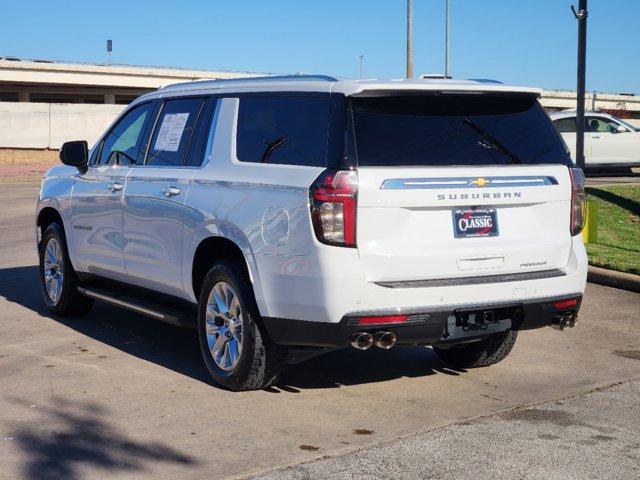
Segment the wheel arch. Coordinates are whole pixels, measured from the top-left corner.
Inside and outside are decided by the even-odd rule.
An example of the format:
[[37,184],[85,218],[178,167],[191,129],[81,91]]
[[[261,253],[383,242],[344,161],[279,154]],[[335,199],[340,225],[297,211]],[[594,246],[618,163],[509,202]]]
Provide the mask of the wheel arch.
[[62,216],[58,210],[52,207],[48,206],[41,209],[38,213],[36,225],[40,230],[40,235],[44,234],[44,232],[49,225],[53,223],[58,223],[64,232],[65,225]]
[[255,289],[254,277],[244,251],[237,243],[226,237],[220,236],[210,236],[201,240],[195,250],[191,265],[191,287],[196,300],[199,298],[200,291],[205,277],[211,266],[218,261],[228,259],[233,259],[238,261],[243,267],[244,271]]

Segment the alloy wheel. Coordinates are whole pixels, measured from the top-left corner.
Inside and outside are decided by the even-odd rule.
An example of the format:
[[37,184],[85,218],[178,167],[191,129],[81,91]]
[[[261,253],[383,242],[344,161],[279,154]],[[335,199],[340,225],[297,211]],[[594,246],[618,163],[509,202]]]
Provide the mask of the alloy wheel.
[[207,342],[210,354],[216,366],[225,371],[231,371],[237,364],[240,358],[242,350],[242,334],[243,314],[239,298],[232,286],[222,281],[215,284],[210,293],[207,301],[205,323]]
[[61,246],[56,238],[50,238],[48,241],[44,251],[43,273],[46,292],[52,303],[57,304],[60,299],[62,293],[64,277],[64,269],[63,265],[64,261]]

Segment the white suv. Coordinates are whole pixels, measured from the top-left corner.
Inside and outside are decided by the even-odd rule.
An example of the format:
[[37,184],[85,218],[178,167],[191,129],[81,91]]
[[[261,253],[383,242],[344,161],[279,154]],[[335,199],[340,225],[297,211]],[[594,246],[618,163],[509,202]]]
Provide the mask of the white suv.
[[235,390],[261,388],[274,382],[283,366],[337,348],[390,348],[396,345],[430,345],[447,362],[464,368],[497,363],[510,352],[518,331],[551,325],[564,329],[575,324],[586,280],[587,261],[581,235],[584,200],[582,171],[573,167],[562,142],[537,100],[538,90],[473,81],[431,80],[380,81],[376,80],[344,81],[322,76],[295,76],[195,82],[170,86],[139,98],[117,119],[89,153],[86,142],[67,142],[59,152],[64,166],[52,167],[43,180],[36,213],[43,299],[51,311],[59,315],[87,313],[95,298],[179,325],[196,325],[206,366],[216,382]]

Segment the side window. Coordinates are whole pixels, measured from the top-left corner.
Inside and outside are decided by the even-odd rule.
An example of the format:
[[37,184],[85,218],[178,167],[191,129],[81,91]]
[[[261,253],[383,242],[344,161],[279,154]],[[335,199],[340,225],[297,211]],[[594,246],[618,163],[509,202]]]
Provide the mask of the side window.
[[562,118],[554,121],[554,125],[559,133],[576,133],[576,117],[570,117],[568,118]]
[[617,130],[618,124],[608,119],[600,117],[587,117],[587,127],[586,131],[592,133],[615,133]]
[[327,149],[330,112],[330,96],[311,96],[271,97],[261,96],[259,97],[241,97],[239,103],[236,145],[237,157],[240,161],[312,166],[325,166],[327,161]]
[[193,137],[190,143],[187,155],[186,165],[191,166],[198,167],[207,161],[210,154],[218,116],[219,100],[215,98],[208,98],[198,118]]
[[98,164],[103,165],[111,163],[118,163],[124,165],[131,164],[135,164],[146,124],[148,122],[153,110],[153,103],[145,103],[134,108],[126,114],[115,126],[105,138],[102,143]]
[[184,166],[187,151],[197,119],[204,102],[203,98],[181,98],[166,101],[159,115],[149,145],[145,165],[164,166]]

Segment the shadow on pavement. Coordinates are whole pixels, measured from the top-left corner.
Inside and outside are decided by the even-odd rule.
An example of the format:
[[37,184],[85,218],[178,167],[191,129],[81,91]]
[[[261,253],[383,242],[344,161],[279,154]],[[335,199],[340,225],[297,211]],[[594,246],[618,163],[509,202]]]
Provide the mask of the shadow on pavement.
[[296,393],[305,389],[330,388],[367,383],[381,382],[404,377],[412,378],[428,376],[438,373],[456,376],[466,372],[466,370],[448,366],[442,362],[432,349],[424,347],[405,347],[388,350],[381,350],[373,347],[365,352],[358,351],[350,348],[336,351],[314,358],[298,365],[290,366],[284,373],[277,385],[266,390],[273,393],[285,392]]
[[597,188],[589,187],[586,189],[588,195],[594,196],[620,207],[635,215],[640,215],[640,203],[631,199],[623,197],[614,193]]
[[[62,318],[52,316],[41,301],[37,266],[26,266],[0,269],[0,297],[28,308],[51,321],[58,322],[82,334],[134,356],[152,362],[201,382],[215,386],[202,362],[196,331],[175,327],[98,301],[87,317]],[[267,389],[271,393],[296,393],[303,389],[337,388],[342,386],[381,382],[403,377],[420,377],[440,373],[456,376],[466,371],[447,367],[431,349],[423,347],[404,347],[385,351],[373,348],[365,352],[346,349],[331,352],[287,368],[277,386]]]
[[[197,462],[189,456],[159,442],[143,443],[126,437],[107,422],[109,412],[103,407],[94,403],[77,402],[56,398],[54,406],[37,408],[42,418],[20,424],[13,436],[16,442],[26,455],[23,471],[25,478],[42,480],[55,479],[73,480],[83,478],[88,469],[99,469],[105,471],[105,479],[109,475],[120,473],[129,473],[145,471],[152,463],[179,464],[185,466],[196,466]],[[14,401],[29,410],[29,405],[19,399]]]

